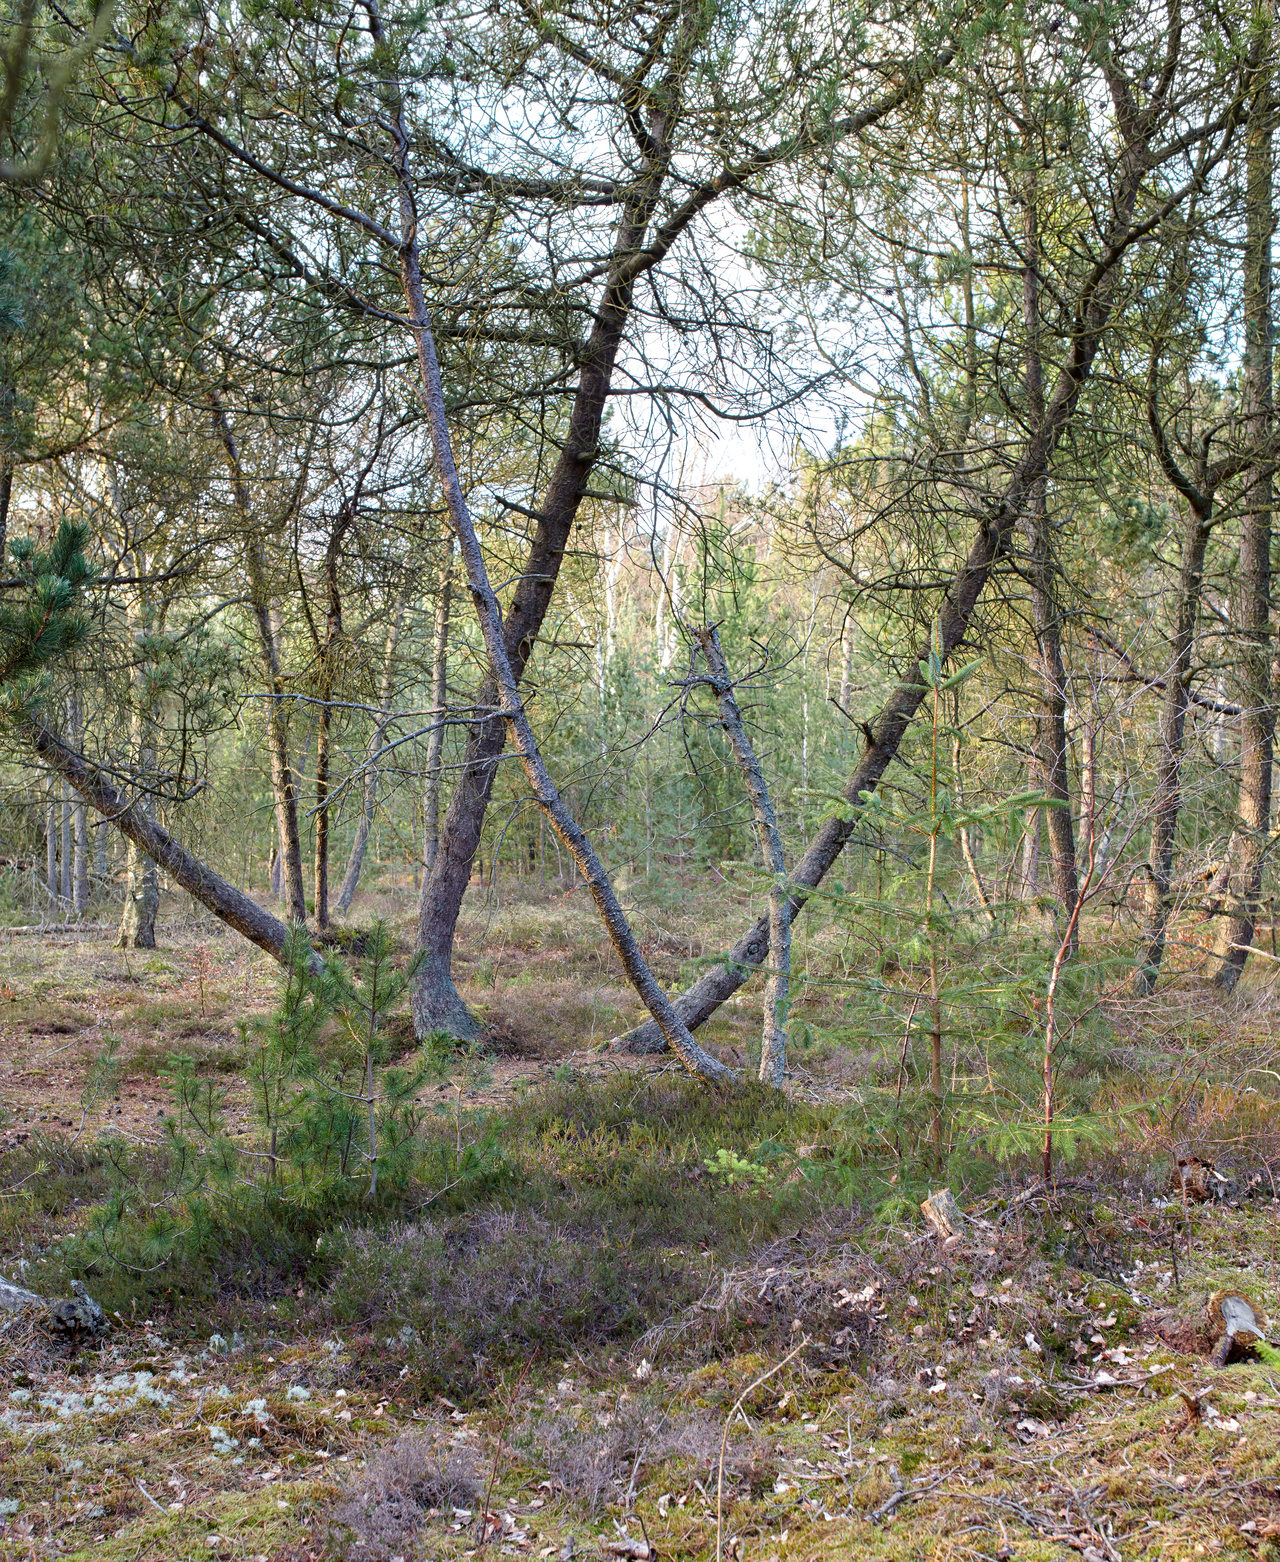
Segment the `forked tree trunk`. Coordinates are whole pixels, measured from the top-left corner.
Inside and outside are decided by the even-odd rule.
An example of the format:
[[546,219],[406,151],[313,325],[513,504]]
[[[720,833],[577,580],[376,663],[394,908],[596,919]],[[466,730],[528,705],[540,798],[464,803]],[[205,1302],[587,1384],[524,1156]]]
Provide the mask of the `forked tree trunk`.
[[1268,15],[1262,58],[1267,61],[1254,82],[1246,138],[1246,195],[1243,294],[1245,340],[1242,379],[1242,411],[1255,461],[1246,478],[1242,503],[1238,631],[1244,642],[1240,774],[1236,824],[1230,856],[1227,915],[1220,921],[1210,965],[1210,976],[1219,987],[1230,992],[1238,981],[1252,944],[1270,824],[1275,710],[1271,676],[1270,598],[1273,483],[1273,331],[1271,289],[1271,251],[1273,226],[1272,120],[1274,115],[1269,58],[1271,28]]
[[[631,982],[673,1050],[692,1073],[714,1082],[733,1078],[731,1071],[703,1050],[682,1023],[645,960],[603,866],[588,839],[567,808],[547,772],[520,699],[506,643],[501,609],[490,585],[484,560],[454,463],[437,358],[422,286],[418,255],[418,225],[407,183],[401,182],[402,269],[404,291],[414,325],[422,395],[431,436],[437,474],[457,536],[463,565],[487,652],[502,716],[534,797],[577,864]],[[401,113],[394,120],[398,168],[404,180],[408,143]]]
[[[1126,108],[1124,123],[1126,142],[1118,162],[1108,265],[1090,277],[1080,299],[1080,317],[1039,427],[1030,433],[1027,444],[996,505],[978,522],[966,559],[949,584],[938,611],[937,634],[944,662],[955,652],[971,622],[974,610],[995,565],[1005,558],[1037,482],[1047,473],[1050,459],[1072,417],[1110,317],[1119,261],[1125,250],[1135,202],[1149,165],[1148,147],[1156,121]],[[791,872],[789,917],[793,920],[839,856],[855,827],[865,792],[874,791],[909,730],[925,691],[916,675],[894,687],[867,731],[869,735],[860,760],[844,787],[847,815],[827,818]],[[701,1024],[759,968],[769,951],[767,914],[744,933],[719,962],[673,1002],[678,1015],[692,1030]],[[648,1023],[616,1039],[615,1045],[634,1053],[660,1052],[666,1046],[658,1027]],[[1114,90],[1121,99],[1128,89],[1121,83]]]
[[[689,11],[690,22],[669,57],[663,107],[644,110],[648,126],[641,141],[607,258],[601,267],[604,279],[589,330],[578,357],[578,377],[558,459],[539,503],[533,539],[503,623],[507,657],[518,687],[541,631],[576,518],[598,458],[601,431],[618,353],[629,325],[637,281],[664,258],[689,222],[722,194],[745,185],[767,162],[725,170],[685,197],[665,224],[653,225],[658,202],[669,179],[673,134],[680,121],[684,71],[704,23]],[[417,1035],[443,1030],[466,1038],[479,1029],[455,988],[451,970],[456,924],[476,856],[506,734],[506,719],[496,716],[471,728],[443,827],[434,867],[422,878],[417,945],[422,961],[411,1000]],[[904,70],[899,82],[875,103],[842,121],[837,134],[849,137],[884,119],[913,94],[921,82],[948,68],[956,50],[949,46]],[[497,689],[487,679],[476,700],[477,709],[498,708]],[[376,0],[368,0],[372,32],[384,37]]]

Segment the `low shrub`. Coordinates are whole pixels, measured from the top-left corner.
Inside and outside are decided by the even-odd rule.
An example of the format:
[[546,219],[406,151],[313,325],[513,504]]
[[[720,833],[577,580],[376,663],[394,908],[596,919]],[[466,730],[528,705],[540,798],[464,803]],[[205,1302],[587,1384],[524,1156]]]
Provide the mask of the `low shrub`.
[[691,1301],[704,1283],[687,1266],[653,1251],[637,1250],[603,1225],[560,1225],[533,1211],[491,1209],[432,1221],[347,1231],[342,1237],[326,1299],[336,1321],[365,1323],[374,1334],[399,1339],[408,1349],[420,1374],[431,1386],[468,1397],[481,1391],[501,1367],[580,1348],[635,1338],[656,1318]]
[[393,1557],[405,1559],[418,1554],[414,1546],[432,1510],[450,1514],[454,1508],[470,1509],[482,1493],[474,1454],[467,1449],[440,1456],[429,1437],[421,1432],[406,1432],[379,1450],[361,1471],[355,1472],[328,1513],[325,1539],[331,1555],[359,1557],[360,1562],[390,1562]]

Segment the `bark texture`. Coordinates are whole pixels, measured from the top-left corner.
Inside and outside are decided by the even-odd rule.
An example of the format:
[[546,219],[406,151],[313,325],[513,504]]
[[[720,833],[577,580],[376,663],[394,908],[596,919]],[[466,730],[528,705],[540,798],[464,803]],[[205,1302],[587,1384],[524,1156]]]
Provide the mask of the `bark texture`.
[[1148,995],[1155,986],[1167,939],[1175,841],[1181,802],[1181,785],[1186,717],[1189,703],[1189,684],[1202,589],[1205,552],[1213,524],[1214,493],[1217,478],[1203,467],[1196,483],[1190,480],[1177,464],[1158,416],[1153,378],[1148,401],[1148,418],[1162,468],[1187,505],[1160,717],[1156,783],[1151,808],[1152,816],[1138,961],[1131,984],[1137,995]]
[[[1067,688],[1048,496],[1048,462],[1030,490],[1027,521],[1028,559],[1039,683],[1039,707],[1035,720],[1034,747],[1048,805],[1045,810],[1054,894],[1062,922],[1075,927],[1072,917],[1078,895],[1076,856],[1071,812],[1066,725]],[[1024,375],[1028,429],[1034,434],[1045,420],[1040,307],[1040,252],[1035,183],[1031,182],[1025,204],[1025,263],[1023,273],[1023,311],[1027,345]],[[1076,952],[1074,936],[1067,955]]]

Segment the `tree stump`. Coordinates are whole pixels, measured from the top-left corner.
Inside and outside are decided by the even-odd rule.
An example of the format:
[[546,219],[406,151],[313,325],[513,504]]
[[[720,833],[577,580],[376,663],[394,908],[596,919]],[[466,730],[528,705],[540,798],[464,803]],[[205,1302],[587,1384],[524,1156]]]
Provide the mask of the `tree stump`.
[[938,1236],[944,1240],[959,1237],[964,1218],[950,1188],[935,1190],[921,1205],[921,1211]]
[[1210,1365],[1218,1369],[1225,1368],[1231,1360],[1264,1339],[1267,1326],[1266,1314],[1248,1297],[1240,1292],[1218,1291],[1210,1298],[1205,1314],[1218,1337],[1209,1358]]

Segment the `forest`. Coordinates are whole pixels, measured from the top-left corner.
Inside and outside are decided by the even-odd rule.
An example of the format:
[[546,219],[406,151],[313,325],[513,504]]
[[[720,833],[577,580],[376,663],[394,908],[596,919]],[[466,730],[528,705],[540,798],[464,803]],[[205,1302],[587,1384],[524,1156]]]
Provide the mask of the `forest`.
[[1280,1559],[1280,964],[1275,755],[1280,688],[1273,239],[1280,210],[1280,17],[1266,0],[0,0],[0,1560],[415,1562],[516,1557],[734,1562]]

